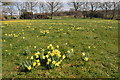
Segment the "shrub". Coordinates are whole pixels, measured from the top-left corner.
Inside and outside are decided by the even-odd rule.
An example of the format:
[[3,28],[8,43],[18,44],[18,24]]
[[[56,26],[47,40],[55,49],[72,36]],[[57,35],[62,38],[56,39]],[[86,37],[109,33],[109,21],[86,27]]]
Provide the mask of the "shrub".
[[50,18],[46,15],[48,14],[34,14],[34,18],[37,19],[48,19]]
[[20,19],[33,19],[33,12],[23,12],[21,16],[20,15]]
[[4,20],[8,19],[7,16],[2,15],[1,17],[0,15],[0,19],[4,21]]

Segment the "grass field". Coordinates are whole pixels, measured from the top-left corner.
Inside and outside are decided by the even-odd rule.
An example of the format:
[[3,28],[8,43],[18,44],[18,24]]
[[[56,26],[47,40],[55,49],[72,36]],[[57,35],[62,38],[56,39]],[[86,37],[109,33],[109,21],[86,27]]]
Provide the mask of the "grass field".
[[[57,20],[59,19],[54,19],[52,20],[23,20],[3,21],[2,24],[2,70],[2,74],[3,78],[13,78],[11,77],[18,78],[68,78],[119,78],[118,71],[118,22],[117,20],[113,20],[95,19],[63,19]],[[30,72],[22,72],[15,68],[19,63],[25,60],[26,60],[26,58],[32,56],[35,51],[39,51],[40,48],[45,48],[50,44],[58,45],[61,47],[67,46],[67,48],[72,48],[74,49],[74,53],[69,61],[69,59],[64,60],[64,62],[58,67],[54,69],[47,70],[42,66],[38,67]],[[88,55],[89,59],[89,61],[84,66],[84,61],[81,60],[81,53],[84,52]],[[24,51],[27,51],[26,50],[32,53],[26,54],[25,55]],[[46,34],[44,34],[44,31],[49,32]]]

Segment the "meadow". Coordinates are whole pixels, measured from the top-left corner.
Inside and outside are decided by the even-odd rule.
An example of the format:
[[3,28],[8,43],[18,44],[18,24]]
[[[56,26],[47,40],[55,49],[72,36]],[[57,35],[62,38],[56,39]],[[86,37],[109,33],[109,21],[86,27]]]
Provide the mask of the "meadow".
[[[113,20],[95,19],[59,19],[47,20],[42,19],[44,20],[18,20],[6,21],[2,21],[2,27],[1,25],[2,31],[2,74],[3,78],[54,78],[119,78],[118,71],[118,22],[117,20]],[[74,53],[71,57],[70,59],[65,59],[62,64],[58,67],[53,69],[47,69],[43,66],[40,66],[30,72],[24,72],[20,71],[15,67],[20,63],[30,57],[34,52],[38,51],[43,48],[46,48],[49,44],[58,45],[63,48],[72,48],[74,49]],[[83,52],[88,56],[89,60],[85,65],[84,62],[81,58]]]

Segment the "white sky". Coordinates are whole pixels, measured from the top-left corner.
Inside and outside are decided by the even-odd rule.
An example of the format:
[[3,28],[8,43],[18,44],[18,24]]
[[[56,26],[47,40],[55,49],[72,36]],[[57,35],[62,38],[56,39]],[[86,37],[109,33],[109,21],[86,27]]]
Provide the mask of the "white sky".
[[120,0],[0,0],[3,2],[21,2],[21,1],[25,2],[29,1],[32,2],[36,1],[41,2],[43,2],[48,1],[46,2],[51,1],[66,2],[70,2],[74,1],[81,2],[119,2]]
[[70,7],[67,3],[70,2],[74,1],[83,2],[119,2],[120,0],[0,0],[3,2],[30,2],[28,1],[32,2],[36,2],[34,1],[40,2],[53,1],[63,2],[64,3],[63,6],[62,11],[69,11]]

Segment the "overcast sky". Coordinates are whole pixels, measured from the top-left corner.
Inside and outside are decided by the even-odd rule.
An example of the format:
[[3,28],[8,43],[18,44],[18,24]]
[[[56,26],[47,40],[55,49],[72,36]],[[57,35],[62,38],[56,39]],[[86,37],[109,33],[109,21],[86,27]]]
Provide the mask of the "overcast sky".
[[[105,2],[109,1],[110,2],[115,2],[113,1],[117,2],[120,1],[120,0],[57,0],[55,1],[61,2],[63,2],[63,6],[62,11],[69,11],[71,7],[67,4],[68,2],[75,1],[79,1],[83,2],[88,1],[86,2],[90,1],[97,2],[95,1],[100,2],[106,1]],[[33,1],[42,2],[49,1],[53,1],[55,0],[0,0],[3,2],[9,2],[7,1],[12,2],[29,2],[27,1],[35,2]]]
[[52,1],[65,2],[71,2],[75,1],[80,2],[119,2],[120,0],[0,0],[3,2],[19,2],[24,1],[22,2],[30,1],[34,2],[35,1],[43,2],[48,1]]

